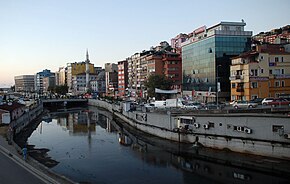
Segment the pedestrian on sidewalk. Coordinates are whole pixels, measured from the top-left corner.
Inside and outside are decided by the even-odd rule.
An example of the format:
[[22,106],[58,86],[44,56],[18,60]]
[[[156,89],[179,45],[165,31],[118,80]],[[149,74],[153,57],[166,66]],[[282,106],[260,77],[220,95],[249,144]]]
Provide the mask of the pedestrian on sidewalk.
[[26,161],[27,157],[27,151],[26,144],[25,144],[22,150],[23,159]]

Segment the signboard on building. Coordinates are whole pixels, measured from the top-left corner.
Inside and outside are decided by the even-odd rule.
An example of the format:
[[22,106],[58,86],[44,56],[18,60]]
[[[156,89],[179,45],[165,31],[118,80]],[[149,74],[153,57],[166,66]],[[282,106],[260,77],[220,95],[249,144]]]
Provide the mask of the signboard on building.
[[267,81],[270,79],[267,77],[250,77],[250,81]]
[[204,32],[205,32],[206,28],[206,26],[201,26],[203,27],[200,27],[194,30],[193,32],[194,34],[198,34]]

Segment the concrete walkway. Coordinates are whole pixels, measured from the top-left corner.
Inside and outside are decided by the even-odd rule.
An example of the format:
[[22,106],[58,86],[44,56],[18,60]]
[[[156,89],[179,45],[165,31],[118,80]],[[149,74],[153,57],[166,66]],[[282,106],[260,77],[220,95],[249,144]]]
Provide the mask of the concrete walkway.
[[[2,152],[6,157],[7,155],[7,159],[12,159],[15,163],[20,165],[32,174],[41,180],[45,183],[62,184],[68,184],[75,183],[63,176],[61,176],[55,173],[48,168],[42,165],[32,158],[28,156],[27,161],[24,161],[21,154],[21,149],[14,143],[11,144],[13,145],[9,145],[7,139],[0,135],[0,152]],[[28,183],[30,182],[28,181],[24,181]],[[10,177],[15,177],[15,175],[13,176]]]

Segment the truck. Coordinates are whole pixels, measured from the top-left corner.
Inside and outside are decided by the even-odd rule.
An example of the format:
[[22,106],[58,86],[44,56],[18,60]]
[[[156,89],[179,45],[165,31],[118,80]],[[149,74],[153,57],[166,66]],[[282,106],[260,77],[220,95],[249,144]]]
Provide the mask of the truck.
[[178,107],[183,108],[184,106],[184,100],[180,98],[175,98],[177,99],[166,99],[166,108],[170,108],[173,107],[177,108]]

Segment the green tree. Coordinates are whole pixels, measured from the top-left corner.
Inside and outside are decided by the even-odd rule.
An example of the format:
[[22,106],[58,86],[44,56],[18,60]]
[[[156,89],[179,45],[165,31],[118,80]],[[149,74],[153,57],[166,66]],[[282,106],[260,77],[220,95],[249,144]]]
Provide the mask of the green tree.
[[66,85],[58,85],[60,86],[55,86],[55,91],[57,94],[64,95],[67,93],[68,93],[68,86]]
[[171,81],[167,79],[165,75],[150,75],[146,82],[144,84],[147,89],[148,96],[151,97],[158,97],[156,93],[155,92],[155,88],[157,88],[165,90],[170,90],[172,85],[172,83]]
[[15,91],[15,85],[14,85],[9,88],[13,91]]
[[47,91],[51,92],[55,92],[55,87],[51,86],[48,86],[48,87]]

